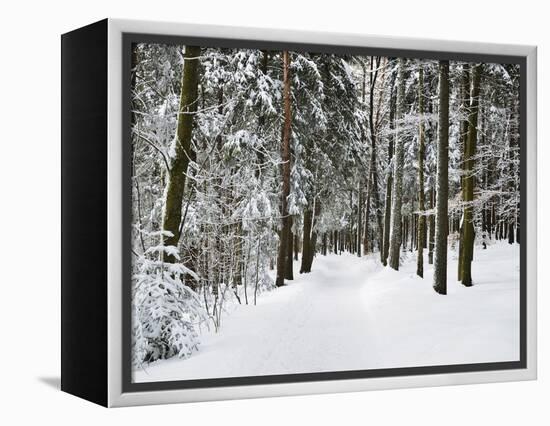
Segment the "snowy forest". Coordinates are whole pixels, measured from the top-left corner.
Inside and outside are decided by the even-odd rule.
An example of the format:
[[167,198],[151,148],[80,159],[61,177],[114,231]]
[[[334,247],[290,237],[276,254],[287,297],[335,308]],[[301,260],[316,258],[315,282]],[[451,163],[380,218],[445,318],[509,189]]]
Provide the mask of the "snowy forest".
[[132,357],[135,381],[272,374],[514,360],[519,356],[519,266],[520,218],[519,65],[320,53],[219,48],[144,43],[132,45],[131,88],[132,238]]

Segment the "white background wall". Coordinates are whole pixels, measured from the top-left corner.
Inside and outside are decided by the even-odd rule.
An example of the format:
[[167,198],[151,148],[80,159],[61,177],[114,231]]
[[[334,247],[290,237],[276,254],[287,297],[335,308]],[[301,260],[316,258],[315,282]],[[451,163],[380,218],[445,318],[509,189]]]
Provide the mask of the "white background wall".
[[[270,1],[222,0],[28,1],[4,1],[1,6],[0,71],[0,382],[0,422],[6,425],[19,424],[126,425],[183,424],[340,425],[355,424],[438,425],[549,424],[550,374],[548,370],[548,324],[550,320],[546,270],[548,251],[542,245],[548,237],[548,225],[542,220],[549,211],[545,193],[550,184],[550,167],[543,162],[550,152],[546,145],[548,108],[550,25],[543,1],[499,1],[463,0],[454,2],[415,0],[358,1],[342,0],[324,1],[274,0]],[[509,43],[534,44],[539,46],[539,354],[539,381],[531,382],[374,392],[106,410],[53,389],[59,379],[60,267],[60,34],[105,17],[110,17],[361,33]]]

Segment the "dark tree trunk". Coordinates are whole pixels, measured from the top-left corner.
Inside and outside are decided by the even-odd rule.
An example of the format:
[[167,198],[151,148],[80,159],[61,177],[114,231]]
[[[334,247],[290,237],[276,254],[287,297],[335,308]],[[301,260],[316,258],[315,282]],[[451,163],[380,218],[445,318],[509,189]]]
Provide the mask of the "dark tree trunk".
[[[462,152],[462,159],[461,164],[462,174],[461,178],[462,200],[465,200],[465,183],[464,178],[465,174],[466,160],[467,142],[469,122],[468,121],[469,117],[467,116],[460,122],[460,148]],[[461,78],[461,95],[462,97],[461,108],[464,114],[468,114],[471,101],[470,94],[470,88],[469,65],[464,63]],[[462,224],[460,228],[458,265],[458,280],[462,281],[462,266],[464,255],[464,228],[463,224],[464,222],[462,219]]]
[[[520,220],[519,216],[517,216],[516,221],[516,243],[520,244]],[[518,206],[518,213],[519,211],[519,204]]]
[[493,203],[491,203],[487,209],[487,235],[489,239],[493,238]]
[[413,241],[413,243],[411,247],[411,251],[416,250],[418,250],[418,232],[419,215],[415,213],[412,214],[413,228],[413,232],[411,236]]
[[471,263],[473,259],[474,243],[474,210],[472,204],[474,200],[474,194],[475,180],[474,171],[476,150],[478,117],[481,71],[481,65],[475,65],[472,70],[471,99],[469,113],[469,119],[467,143],[465,151],[465,174],[463,178],[464,184],[464,201],[467,203],[464,209],[463,226],[463,241],[464,245],[461,263],[461,278],[463,286],[472,286]]
[[[376,161],[373,167],[372,178],[372,190],[374,209],[377,222],[377,226],[378,236],[377,242],[380,253],[380,259],[382,262],[382,258],[383,254],[382,252],[383,240],[383,217],[380,206],[380,199],[378,185],[378,174],[377,172]],[[374,241],[376,239],[370,238]]]
[[[288,244],[286,256],[285,275],[285,279],[289,280],[293,280],[293,252],[294,236],[291,230],[289,230]],[[291,215],[289,218],[290,225],[290,229],[292,226],[292,222],[293,220]]]
[[358,212],[357,229],[356,236],[357,234],[356,242],[357,254],[360,258],[361,256],[361,245],[362,231],[361,233],[362,227],[362,196],[361,179],[359,179],[358,198]]
[[[269,75],[268,74],[268,67],[269,53],[266,49],[263,52],[260,68],[261,73],[265,76]],[[264,157],[264,153],[261,149],[256,151],[258,166],[255,171],[256,179],[260,176],[263,164],[265,160]],[[262,129],[265,125],[266,118],[264,114],[260,113],[258,120],[258,127]]]
[[302,255],[300,273],[307,273],[311,272],[310,267],[309,260],[311,256],[311,234],[312,220],[313,214],[310,208],[304,211],[303,226],[303,233],[302,240],[303,244],[302,251]]
[[312,264],[314,258],[316,253],[317,235],[316,231],[312,233],[311,242],[311,249],[310,249],[308,265],[307,264],[310,273],[311,272]]
[[513,222],[508,224],[508,242],[509,244],[513,244],[515,242],[514,233],[514,226]]
[[297,231],[294,235],[294,260],[296,261],[298,260],[299,250],[299,235]]
[[243,253],[242,247],[243,243],[242,227],[241,222],[235,226],[234,232],[235,230],[235,261],[234,284],[237,286],[242,285],[242,274],[244,266]]
[[[162,230],[172,235],[163,235],[163,245],[176,247],[180,239],[180,226],[182,218],[182,208],[186,177],[189,161],[195,157],[191,145],[193,125],[198,93],[200,47],[192,46],[185,46],[184,60],[179,111],[177,122],[175,153],[172,159],[166,191]],[[175,263],[176,257],[164,253],[164,262]]]
[[[402,238],[400,225],[402,221],[402,216],[401,212],[402,202],[403,173],[404,161],[404,138],[398,128],[395,146],[394,177],[392,195],[392,220],[389,256],[389,266],[398,271],[400,262],[400,247],[402,242]],[[405,78],[404,73],[405,59],[399,58],[399,64],[397,106],[397,120],[402,120],[404,116],[405,100]]]
[[434,290],[438,293],[443,294],[447,294],[447,244],[448,222],[448,145],[449,123],[449,61],[443,60],[439,62],[439,114],[438,135],[437,158],[437,181],[436,208],[435,247],[434,272],[434,280],[433,284]]
[[[392,195],[393,177],[392,168],[390,167],[386,180],[386,191],[384,213],[383,233],[382,248],[382,264],[386,267],[389,254],[389,250],[391,223],[391,211]],[[394,72],[391,81],[390,108],[389,120],[390,130],[394,130],[395,126],[396,99],[395,86],[396,77]],[[393,138],[391,135],[388,139],[388,163],[391,164],[394,152],[394,147]]]
[[428,263],[433,265],[433,254],[435,242],[435,215],[433,212],[435,205],[435,192],[434,188],[431,188],[430,193],[430,208],[432,212],[429,217],[429,226],[428,249]]
[[423,68],[421,67],[419,71],[418,94],[418,111],[420,116],[419,127],[418,169],[418,208],[419,206],[417,248],[418,252],[417,261],[417,275],[423,278],[423,270],[424,256],[423,252],[426,245],[425,238],[425,223],[426,217],[424,213],[425,209],[424,176],[425,139],[423,118],[424,110],[424,79]]
[[307,260],[308,262],[306,266],[307,272],[311,272],[313,260],[317,251],[317,233],[315,230],[315,224],[316,218],[318,218],[320,214],[321,206],[319,199],[314,199],[314,207],[311,224],[311,231],[310,246]]
[[[383,262],[383,253],[382,249],[383,241],[383,229],[378,188],[377,157],[377,134],[375,125],[374,110],[374,96],[380,63],[381,57],[371,57],[370,63],[369,84],[369,132],[371,140],[371,154],[367,179],[367,194],[365,208],[363,246],[364,254],[368,254],[369,246],[374,247],[374,243],[369,241],[370,206],[372,202],[377,221],[379,241],[377,242],[380,249],[380,257]],[[363,86],[363,102],[365,97],[365,77],[364,75]]]
[[282,175],[281,214],[281,227],[280,238],[277,262],[277,269],[276,286],[284,286],[285,268],[288,246],[288,241],[291,229],[290,218],[288,211],[288,197],[290,193],[290,175],[291,167],[290,160],[291,116],[291,100],[290,87],[291,83],[290,76],[290,59],[288,51],[283,51],[283,90],[284,118],[283,133],[281,147]]

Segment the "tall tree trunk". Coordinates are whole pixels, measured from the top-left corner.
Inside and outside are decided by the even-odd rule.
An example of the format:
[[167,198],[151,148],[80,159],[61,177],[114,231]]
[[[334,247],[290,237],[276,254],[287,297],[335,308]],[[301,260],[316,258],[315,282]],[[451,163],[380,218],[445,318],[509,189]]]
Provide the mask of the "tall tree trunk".
[[239,223],[235,225],[234,224],[233,228],[235,243],[235,254],[234,277],[234,285],[237,286],[242,285],[243,279],[243,270],[245,266],[245,262],[243,258],[243,245],[244,239],[242,227],[242,223]]
[[430,209],[433,212],[429,216],[429,224],[428,247],[428,263],[433,265],[433,253],[435,242],[435,215],[433,211],[435,204],[435,191],[433,187],[430,190]]
[[[393,175],[392,169],[390,166],[386,180],[386,190],[384,214],[383,236],[382,253],[382,264],[386,267],[389,253],[391,226],[391,209],[392,197]],[[395,73],[392,77],[391,85],[390,106],[390,115],[389,119],[390,125],[390,130],[394,130],[396,104],[395,81]],[[393,136],[388,137],[388,164],[391,164],[394,152],[394,143]]]
[[313,214],[312,209],[308,208],[304,211],[303,224],[302,249],[302,253],[300,273],[307,273],[311,272],[310,267],[309,260],[311,256],[311,236],[312,218]]
[[299,235],[297,231],[294,235],[294,260],[296,261],[298,260],[299,248]]
[[383,233],[384,225],[383,220],[384,220],[381,209],[380,198],[378,186],[378,175],[376,165],[373,170],[373,200],[375,208],[375,213],[377,222],[378,234],[378,238],[377,242],[380,255],[380,259],[383,263]]
[[362,188],[361,183],[362,185],[361,179],[359,179],[358,198],[358,209],[357,234],[356,242],[357,250],[357,256],[361,258],[361,249],[362,227]]
[[403,223],[402,232],[402,236],[401,241],[402,239],[402,245],[401,250],[406,252],[409,246],[409,239],[410,219],[408,215],[403,215],[402,217]]
[[386,192],[385,209],[384,220],[383,243],[382,264],[386,267],[389,254],[390,237],[391,223],[391,200],[392,198],[391,189],[393,185],[393,179],[392,172],[389,172],[387,179]]
[[[228,255],[228,251],[224,246],[224,242],[226,233],[226,226],[221,224],[215,233],[215,237],[216,259],[213,267],[214,287],[214,293],[218,296],[218,287],[220,283],[225,281],[224,270]],[[223,178],[219,173],[215,180],[214,191],[216,191],[216,195],[219,200],[220,210],[223,217],[228,217],[227,208],[230,198],[227,193],[227,189],[223,184]],[[217,111],[220,118],[224,113],[224,100],[223,81],[218,81],[217,106]],[[216,161],[220,160],[222,155],[223,143],[222,133],[218,132],[216,139]]]
[[309,249],[306,258],[305,272],[311,272],[312,264],[316,251],[317,237],[317,233],[315,230],[315,220],[319,217],[321,209],[321,204],[319,199],[315,198],[313,204],[313,209],[311,219],[310,232],[309,245]]
[[[380,251],[380,257],[382,262],[382,255],[383,235],[380,234],[383,232],[383,220],[380,209],[380,202],[378,186],[378,179],[376,155],[376,139],[374,136],[373,143],[371,153],[371,168],[370,166],[371,173],[370,194],[372,194],[372,198],[369,197],[373,207],[376,219],[376,223],[378,228],[378,239],[377,243],[379,247]],[[375,239],[373,234],[369,240],[372,240],[370,244],[374,249],[374,243]]]
[[290,71],[290,59],[288,51],[283,51],[283,90],[284,118],[283,133],[281,147],[282,175],[281,214],[281,228],[277,264],[276,286],[283,286],[284,284],[286,258],[288,246],[288,240],[290,236],[290,217],[288,213],[288,197],[290,193],[290,175],[291,167],[290,148],[291,126]]
[[[358,237],[359,241],[363,244],[363,252],[366,256],[368,252],[368,224],[369,214],[370,194],[370,190],[369,186],[370,182],[370,170],[367,170],[365,185],[366,189],[366,197],[364,202],[365,206],[364,218],[364,224],[362,217],[363,216],[362,211],[359,216],[358,229],[363,227],[362,238]],[[363,108],[366,108],[366,79],[367,73],[364,61],[362,64],[362,100],[361,104]],[[365,147],[367,143],[367,136],[365,128],[361,125],[361,142]],[[359,201],[360,210],[361,212],[361,198]],[[361,187],[361,179],[359,179],[359,184]],[[371,70],[372,68],[372,62],[371,64]],[[359,195],[361,192],[359,189]]]
[[285,279],[289,280],[293,280],[293,250],[294,236],[292,230],[292,224],[293,220],[292,216],[289,217],[290,227],[289,235],[287,243],[288,244],[286,256],[285,275]]
[[317,239],[317,232],[313,231],[310,244],[311,244],[311,250],[310,248],[308,267],[309,271],[311,271],[313,259],[314,259],[316,253]]
[[[199,65],[200,47],[192,46],[185,46],[184,60],[179,111],[177,121],[176,142],[167,184],[162,228],[164,232],[169,233],[163,236],[163,245],[177,247],[180,237],[180,225],[182,217],[182,205],[187,171],[189,162],[195,156],[191,145],[193,125],[197,104],[199,73]],[[175,264],[176,258],[164,252],[163,261]]]
[[[461,167],[462,171],[461,182],[462,194],[462,200],[465,200],[465,181],[464,181],[466,162],[466,151],[469,121],[468,113],[470,105],[470,77],[469,75],[470,69],[468,64],[464,64],[463,67],[461,79],[461,95],[462,99],[461,104],[461,108],[466,116],[460,123],[460,147],[462,151]],[[459,244],[458,269],[458,280],[462,281],[462,267],[464,252],[464,217],[462,217],[460,229]]]
[[480,86],[481,72],[481,65],[477,64],[472,70],[471,98],[469,112],[469,117],[468,134],[465,153],[465,174],[463,178],[464,182],[464,201],[466,204],[464,209],[463,226],[463,239],[464,245],[463,252],[463,256],[461,260],[461,277],[463,286],[472,286],[471,265],[473,258],[475,232],[474,229],[474,211],[473,207],[475,180],[474,172],[477,136],[478,117]]
[[439,116],[438,135],[437,158],[437,183],[436,206],[435,248],[434,271],[434,279],[433,284],[434,290],[438,293],[443,294],[447,294],[447,245],[448,223],[448,146],[449,124],[449,61],[443,60],[439,62]]
[[369,170],[367,181],[367,191],[365,205],[364,219],[363,246],[363,251],[364,255],[368,254],[370,250],[369,245],[369,228],[370,208],[372,188],[372,182],[370,178],[371,174]]
[[411,215],[412,228],[411,237],[411,252],[417,249],[417,242],[418,230],[417,225],[418,219],[418,215],[417,215],[413,213]]
[[[263,76],[268,76],[268,68],[269,52],[266,50],[262,50],[262,59],[260,65],[260,70]],[[264,152],[260,149],[256,151],[258,166],[255,171],[255,176],[256,178],[260,177],[263,164],[265,160]],[[266,117],[264,113],[260,113],[258,120],[258,126],[261,130],[265,125]]]
[[[354,229],[354,214],[353,193],[353,189],[351,189],[350,192],[349,206],[350,210],[350,221],[348,231],[348,235],[349,239],[348,244],[348,251],[351,253],[355,253],[354,246],[356,238],[353,236],[355,236]],[[361,226],[358,223],[357,226]]]
[[[371,139],[371,155],[367,181],[367,200],[365,208],[364,253],[367,254],[369,241],[368,234],[370,214],[370,204],[372,200],[377,222],[379,237],[378,245],[379,245],[381,260],[383,259],[382,246],[383,236],[380,234],[383,232],[382,223],[382,219],[380,211],[380,203],[378,189],[377,159],[376,155],[377,145],[376,125],[374,115],[374,97],[381,57],[371,57],[370,64],[369,83],[369,131]],[[375,245],[371,241],[371,246]],[[375,65],[376,69],[372,69]]]
[[419,137],[418,160],[418,205],[419,209],[418,222],[417,248],[418,252],[417,261],[417,275],[423,278],[423,262],[424,264],[423,252],[426,244],[425,239],[425,225],[426,217],[424,213],[425,209],[424,175],[425,140],[423,116],[424,112],[424,80],[423,69],[421,65],[419,72],[418,93],[418,110],[420,118],[419,125]]
[[405,99],[405,80],[404,76],[405,58],[399,58],[398,84],[397,105],[397,119],[395,145],[394,176],[392,195],[392,220],[389,255],[389,264],[391,268],[398,270],[400,261],[400,248],[402,240],[401,230],[402,214],[401,215],[402,201],[403,167],[404,167],[404,136],[400,132],[399,126],[401,125],[400,120],[402,120],[404,115]]

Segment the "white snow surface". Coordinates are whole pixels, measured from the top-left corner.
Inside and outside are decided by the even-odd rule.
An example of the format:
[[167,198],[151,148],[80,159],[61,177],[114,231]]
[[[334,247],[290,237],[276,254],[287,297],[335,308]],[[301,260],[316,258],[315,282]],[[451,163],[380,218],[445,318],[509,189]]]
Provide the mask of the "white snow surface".
[[416,253],[407,253],[399,272],[381,265],[376,255],[360,258],[351,254],[316,256],[311,274],[298,274],[299,264],[294,263],[295,279],[288,285],[260,295],[257,305],[238,305],[222,319],[220,332],[203,331],[199,350],[186,359],[160,360],[134,372],[134,382],[143,382],[301,373],[510,361],[519,361],[519,245],[499,242],[483,250],[476,246],[472,272],[475,286],[466,288],[456,281],[457,262],[455,251],[449,251],[448,280],[448,296],[439,295],[432,290],[433,265],[427,265],[427,250],[425,250],[425,278],[421,279],[415,275]]

